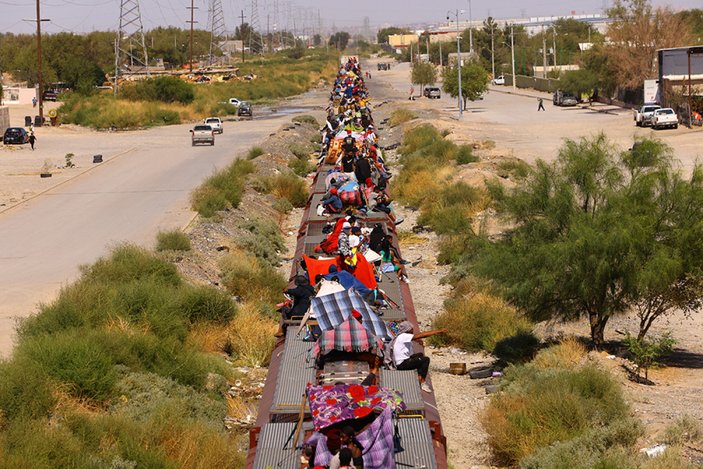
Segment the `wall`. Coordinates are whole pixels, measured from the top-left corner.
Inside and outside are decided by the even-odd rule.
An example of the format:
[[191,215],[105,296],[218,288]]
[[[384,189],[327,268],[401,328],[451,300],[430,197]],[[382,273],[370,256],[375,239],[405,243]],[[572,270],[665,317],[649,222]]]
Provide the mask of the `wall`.
[[[555,92],[559,87],[559,79],[546,79],[542,78],[518,75],[516,81],[516,86],[519,88],[531,88],[539,91],[548,92]],[[513,83],[511,74],[505,74],[505,86],[512,86]]]
[[2,129],[2,131],[7,128],[11,126],[10,123],[9,109],[5,106],[1,107],[0,108],[0,129]]

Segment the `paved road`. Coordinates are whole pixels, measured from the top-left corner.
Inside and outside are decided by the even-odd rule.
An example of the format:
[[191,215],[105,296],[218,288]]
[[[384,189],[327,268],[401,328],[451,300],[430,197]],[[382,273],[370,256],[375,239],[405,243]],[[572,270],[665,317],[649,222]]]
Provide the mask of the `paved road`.
[[[695,162],[703,158],[703,128],[691,130],[681,127],[677,130],[654,131],[649,128],[637,128],[632,118],[632,111],[611,106],[595,105],[592,110],[579,107],[564,108],[552,106],[550,95],[532,90],[518,90],[518,94],[512,94],[512,87],[492,86],[483,100],[468,103],[468,110],[457,124],[472,140],[491,139],[500,147],[510,149],[515,156],[532,163],[537,159],[554,160],[565,138],[574,139],[603,132],[622,150],[631,147],[634,137],[654,136],[671,146],[684,171],[690,171]],[[396,95],[407,100],[410,89],[410,68],[408,64],[398,64],[389,72],[374,72],[373,79],[385,82],[395,89]],[[442,98],[434,101],[421,98],[407,106],[426,106],[447,111],[458,118],[457,100],[443,93]],[[546,111],[537,113],[537,97],[543,97]],[[419,87],[415,86],[416,94],[420,93]]]
[[[132,242],[148,246],[153,244],[155,235],[159,230],[182,227],[192,219],[193,215],[189,208],[189,193],[206,177],[223,166],[290,120],[290,115],[261,120],[224,123],[224,134],[217,136],[215,146],[190,147],[189,125],[179,125],[149,130],[115,134],[87,132],[79,136],[83,148],[95,148],[95,153],[104,151],[108,161],[90,171],[0,215],[0,355],[7,355],[10,350],[15,318],[32,315],[38,302],[52,300],[60,287],[76,277],[79,265],[91,262],[108,252],[110,246],[124,242]],[[58,140],[43,145],[61,144]]]

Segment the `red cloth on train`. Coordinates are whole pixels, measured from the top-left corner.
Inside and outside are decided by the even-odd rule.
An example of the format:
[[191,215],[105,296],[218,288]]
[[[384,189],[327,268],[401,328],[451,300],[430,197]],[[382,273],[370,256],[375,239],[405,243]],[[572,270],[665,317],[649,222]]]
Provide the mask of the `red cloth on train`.
[[[342,230],[343,225],[346,220],[346,217],[340,217],[336,222],[333,231],[319,244],[314,248],[315,252],[323,252],[329,254],[336,254],[338,247],[338,239],[340,234]],[[314,281],[314,277],[310,277],[313,281]]]
[[[367,287],[370,289],[376,289],[378,285],[374,275],[374,271],[373,267],[365,258],[362,253],[357,253],[357,265],[352,274]],[[308,256],[304,256],[306,266],[311,283],[314,283],[317,275],[325,275],[329,273],[329,265],[335,265],[340,269],[338,262],[339,257],[322,260],[314,259]]]

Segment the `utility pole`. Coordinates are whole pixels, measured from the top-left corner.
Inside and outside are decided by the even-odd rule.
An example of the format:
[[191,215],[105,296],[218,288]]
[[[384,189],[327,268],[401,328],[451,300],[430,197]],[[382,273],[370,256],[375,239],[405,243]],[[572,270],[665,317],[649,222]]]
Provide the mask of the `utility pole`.
[[190,10],[190,21],[188,22],[190,25],[189,48],[189,70],[192,74],[193,68],[193,45],[194,25],[196,22],[194,19],[194,10],[198,8],[194,6],[194,0],[191,0],[191,6],[186,8]]
[[459,12],[458,8],[456,11],[457,39],[457,48],[458,82],[458,89],[459,111],[460,117],[463,117],[463,101],[461,69],[462,63],[461,57],[460,42]]
[[547,60],[546,39],[546,34],[543,25],[542,29],[543,43],[543,78],[547,78]]
[[442,46],[442,42],[440,37],[439,44],[439,57],[440,67],[443,67],[443,63]]
[[427,40],[426,42],[427,48],[428,62],[431,62],[430,51],[430,41],[429,32],[427,35]]
[[558,65],[557,60],[557,53],[556,34],[556,30],[554,26],[553,24],[553,59],[555,68]]
[[246,61],[245,60],[244,45],[244,27],[243,29],[245,16],[244,14],[244,10],[241,10],[240,18],[241,22],[240,29],[240,36],[242,44],[241,49],[242,58],[242,62]]
[[494,42],[494,38],[495,24],[492,20],[492,17],[491,20],[491,56],[492,74],[492,78],[495,79],[495,71]]
[[472,9],[471,0],[468,0],[469,18],[469,28],[470,50],[470,58],[473,58],[474,51],[473,42],[473,36],[472,32],[473,28],[472,19]]
[[37,39],[37,76],[38,110],[41,124],[42,126],[44,121],[43,112],[43,85],[42,62],[41,33],[41,21],[40,0],[36,0],[36,7]]
[[512,23],[510,27],[511,29],[511,48],[512,70],[512,85],[514,92],[516,89],[516,80],[515,61],[515,57],[514,34],[514,26]]

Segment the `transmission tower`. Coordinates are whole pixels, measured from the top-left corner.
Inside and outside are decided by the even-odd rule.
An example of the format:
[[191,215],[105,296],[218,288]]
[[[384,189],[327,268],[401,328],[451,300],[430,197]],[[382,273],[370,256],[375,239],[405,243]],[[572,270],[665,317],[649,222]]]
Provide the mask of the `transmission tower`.
[[131,72],[135,65],[142,67],[149,74],[148,57],[144,33],[140,10],[139,0],[121,0],[119,27],[115,44],[115,79],[114,92],[117,93],[118,87],[118,77],[122,67],[128,66]]
[[217,50],[222,51],[221,42],[224,38],[226,32],[223,9],[221,0],[211,0],[211,5],[209,10],[211,38],[209,54],[209,63],[212,64],[216,62],[215,53]]
[[252,53],[256,50],[260,53],[264,52],[263,51],[263,45],[260,30],[258,2],[258,0],[251,0],[250,30],[249,39],[249,48]]

